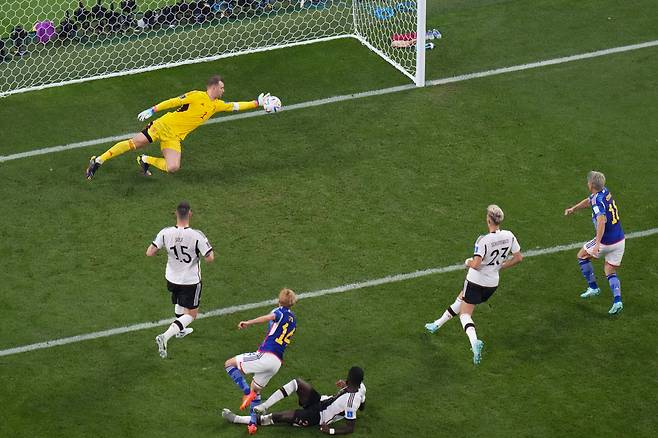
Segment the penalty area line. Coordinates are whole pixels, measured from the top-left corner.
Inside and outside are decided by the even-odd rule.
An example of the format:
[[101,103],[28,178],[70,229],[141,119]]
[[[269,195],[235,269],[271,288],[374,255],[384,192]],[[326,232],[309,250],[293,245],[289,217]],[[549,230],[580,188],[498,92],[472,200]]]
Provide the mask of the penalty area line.
[[[611,48],[524,64],[465,74],[440,79],[428,80],[426,86],[436,86],[520,71],[604,56],[658,46],[658,39],[641,43]],[[119,141],[133,136],[134,132],[58,146],[49,147],[8,155],[0,156],[0,163],[25,158]],[[415,85],[410,84],[395,87],[337,96],[294,104],[285,107],[285,111],[314,107],[339,102],[418,89]],[[244,113],[211,119],[202,126],[267,115],[264,111],[255,111],[257,112]]]
[[[131,325],[85,334],[0,350],[0,357],[7,356],[69,344],[127,333],[142,330],[170,325],[173,318],[168,318],[157,321],[148,322]],[[298,299],[306,299],[335,294],[414,279],[422,277],[456,271],[464,269],[463,264],[455,264],[447,266],[416,271],[408,273],[396,274],[370,280],[348,284],[332,288],[298,294]],[[277,301],[274,299],[228,307],[213,310],[199,314],[197,319],[228,315],[247,310],[275,305]],[[523,253],[525,258],[557,253],[580,248],[585,242],[578,242],[545,248],[529,250]],[[652,228],[646,230],[628,233],[625,239],[633,239],[658,234],[658,228]]]

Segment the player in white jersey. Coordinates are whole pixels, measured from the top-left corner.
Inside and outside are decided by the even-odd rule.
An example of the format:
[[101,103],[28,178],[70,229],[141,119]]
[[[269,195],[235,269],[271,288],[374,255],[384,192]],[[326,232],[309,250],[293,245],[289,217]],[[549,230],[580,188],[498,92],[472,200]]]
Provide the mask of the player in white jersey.
[[[347,380],[339,380],[336,384],[340,390],[334,395],[320,395],[310,384],[299,378],[292,380],[277,390],[264,402],[253,409],[258,413],[258,424],[264,426],[276,424],[287,424],[295,426],[307,427],[319,425],[322,432],[333,435],[350,434],[355,430],[355,424],[358,410],[363,410],[365,406],[366,387],[363,383],[364,372],[361,368],[354,366],[348,372]],[[302,409],[280,412],[264,415],[271,406],[294,393],[297,393],[299,405]],[[239,416],[227,409],[223,409],[222,415],[228,422],[239,424],[248,424],[251,418],[250,416]],[[343,419],[347,420],[345,424],[340,426],[331,426],[337,421]]]
[[517,239],[511,231],[501,230],[500,225],[504,217],[503,211],[496,205],[490,205],[487,209],[487,215],[486,220],[489,233],[478,238],[475,244],[474,255],[465,261],[465,266],[469,270],[462,290],[453,304],[449,306],[440,318],[431,323],[427,323],[425,327],[430,333],[434,333],[444,324],[458,314],[465,332],[470,341],[474,364],[480,364],[484,343],[478,339],[472,318],[472,314],[476,305],[486,301],[492,296],[499,284],[499,271],[513,266],[522,261],[521,249]]
[[192,213],[188,202],[182,201],[176,209],[176,225],[162,229],[146,250],[146,256],[155,256],[161,248],[167,252],[168,256],[165,274],[168,289],[171,293],[172,301],[176,318],[166,331],[160,334],[155,338],[161,358],[167,358],[167,344],[170,338],[174,336],[181,338],[192,332],[192,328],[187,326],[197,317],[202,289],[200,262],[202,257],[208,262],[212,262],[214,258],[214,252],[207,238],[201,231],[190,228],[190,220]]

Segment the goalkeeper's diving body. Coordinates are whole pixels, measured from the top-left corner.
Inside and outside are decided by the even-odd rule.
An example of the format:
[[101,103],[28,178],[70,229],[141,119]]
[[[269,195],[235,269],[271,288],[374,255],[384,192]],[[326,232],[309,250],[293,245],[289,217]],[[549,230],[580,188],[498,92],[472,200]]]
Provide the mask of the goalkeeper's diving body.
[[169,99],[141,112],[138,116],[139,121],[145,121],[159,111],[175,108],[178,110],[166,114],[147,125],[144,130],[129,139],[117,143],[101,155],[91,157],[85,174],[87,179],[92,179],[100,167],[108,160],[132,150],[143,148],[155,141],[159,141],[163,157],[155,157],[143,154],[137,156],[137,161],[141,168],[144,175],[151,176],[150,167],[152,166],[164,172],[171,173],[179,171],[181,160],[181,142],[192,131],[212,117],[217,112],[225,112],[249,110],[263,106],[269,94],[261,93],[254,101],[234,102],[225,102],[219,99],[224,95],[224,83],[221,76],[214,75],[207,82],[206,91],[191,91],[181,96]]

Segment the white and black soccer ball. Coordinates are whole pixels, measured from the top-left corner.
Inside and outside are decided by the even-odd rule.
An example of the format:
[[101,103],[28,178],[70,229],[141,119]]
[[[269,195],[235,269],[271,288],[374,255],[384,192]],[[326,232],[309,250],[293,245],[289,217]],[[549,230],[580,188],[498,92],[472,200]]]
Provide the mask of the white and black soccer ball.
[[274,96],[268,96],[265,100],[263,107],[266,112],[271,114],[274,113],[279,112],[282,108],[282,103],[280,99],[278,97]]

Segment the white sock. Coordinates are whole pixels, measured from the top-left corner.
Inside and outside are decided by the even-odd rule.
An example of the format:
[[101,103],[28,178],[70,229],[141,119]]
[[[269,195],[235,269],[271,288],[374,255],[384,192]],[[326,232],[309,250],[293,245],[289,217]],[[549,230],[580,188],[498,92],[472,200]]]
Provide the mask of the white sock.
[[185,314],[178,318],[177,318],[163,334],[166,343],[172,337],[176,334],[183,330],[193,321],[193,317],[189,314]]
[[477,341],[477,336],[474,323],[471,316],[467,314],[460,314],[460,320],[467,336],[468,336],[472,349],[474,349]]
[[450,305],[448,309],[444,312],[442,316],[433,323],[440,327],[456,315],[459,314],[463,300],[458,297],[452,305]]
[[182,315],[185,313],[185,309],[184,307],[177,304],[175,304],[174,309],[174,314],[178,316],[178,315]]
[[236,415],[233,422],[235,424],[246,424],[246,425],[250,424],[251,420],[251,417],[249,416],[242,416]]
[[260,405],[267,409],[268,409],[276,403],[283,399],[283,398],[295,393],[296,393],[297,389],[297,383],[296,378],[287,383],[281,388],[277,390],[265,401]]

